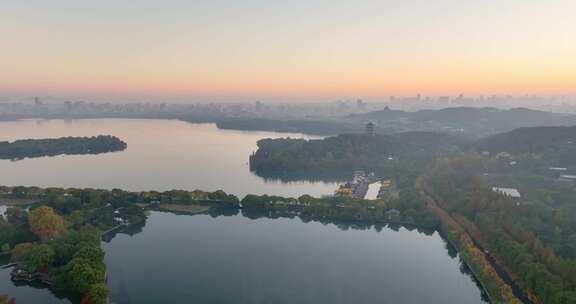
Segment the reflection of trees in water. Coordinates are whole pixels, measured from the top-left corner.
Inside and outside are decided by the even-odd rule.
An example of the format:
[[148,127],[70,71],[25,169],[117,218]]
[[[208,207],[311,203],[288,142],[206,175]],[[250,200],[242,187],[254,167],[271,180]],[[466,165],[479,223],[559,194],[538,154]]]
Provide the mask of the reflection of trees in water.
[[4,265],[6,265],[10,263],[11,255],[7,254],[3,255],[0,255],[0,267]]
[[454,259],[457,258],[458,254],[458,252],[455,247],[450,244],[449,242],[445,242],[445,247],[447,251],[449,256]]
[[[49,291],[54,297],[60,300],[64,300],[64,299],[68,300],[73,303],[80,303],[80,297],[77,295],[71,294],[58,289],[52,289],[47,285],[40,282],[34,281],[30,282],[24,281],[12,281],[12,284],[17,287],[25,287],[29,288],[40,289],[40,290],[45,289]],[[20,303],[18,300],[16,303]]]
[[458,259],[459,263],[459,271],[464,275],[470,277],[481,292],[481,297],[484,302],[490,303],[490,301],[482,286],[478,280],[474,275],[463,259],[459,255],[457,249],[449,242],[444,234],[440,233],[441,238],[444,242],[444,246],[448,255],[453,259]]
[[236,208],[211,208],[208,212],[208,213],[211,217],[216,218],[219,216],[235,216],[239,214],[240,212],[240,210]]
[[[463,258],[459,258],[460,267],[459,268],[460,272],[466,276],[470,277],[481,292],[481,297],[484,302],[489,303],[490,303],[490,301],[487,294],[485,293],[484,289],[480,283],[474,275],[471,270],[462,259]],[[451,245],[448,246],[452,247]],[[457,251],[456,254],[457,256]]]
[[[175,214],[185,216],[208,215],[213,218],[217,218],[221,216],[236,216],[241,215],[246,218],[256,220],[264,218],[269,219],[298,219],[303,223],[317,222],[326,225],[333,225],[342,231],[353,230],[373,230],[380,232],[386,228],[394,231],[398,231],[403,228],[409,231],[416,231],[429,236],[433,235],[436,230],[434,229],[412,225],[379,222],[357,221],[348,221],[333,219],[329,219],[307,215],[298,214],[292,211],[282,211],[262,210],[248,209],[226,208],[212,208],[205,213],[193,214],[169,211],[162,211],[162,212]],[[103,241],[109,243],[117,234],[126,234],[132,236],[141,232],[145,226],[146,221],[140,223],[120,228],[103,235]]]
[[109,277],[108,283],[111,287],[113,303],[128,304],[132,303],[129,292],[126,287],[126,282],[123,269],[121,265],[117,264],[111,264],[113,265],[108,265]]
[[[265,219],[298,219],[303,223],[317,222],[326,225],[333,225],[342,231],[355,230],[373,230],[380,232],[385,229],[389,229],[398,232],[402,228],[409,231],[415,231],[431,237],[438,230],[418,226],[392,223],[374,222],[359,222],[345,221],[317,218],[310,216],[304,216],[288,211],[253,210],[232,208],[212,208],[207,212],[199,214],[180,213],[169,211],[162,211],[179,215],[191,216],[202,215],[208,215],[213,218],[242,215],[244,217],[252,220]],[[111,283],[118,287],[112,289],[119,291],[113,295],[114,300],[120,303],[131,303],[130,299],[126,290],[125,284],[122,273],[122,268],[118,265],[112,265],[110,271],[115,279]],[[144,221],[137,224],[121,228],[109,233],[102,238],[106,242],[110,242],[117,234],[127,234],[132,236],[141,232],[147,223]],[[482,287],[469,268],[460,257],[459,259],[460,264],[459,271],[472,279],[482,293],[482,300],[489,304],[488,297],[484,292]],[[444,235],[440,234],[441,239],[444,241],[446,252],[453,259],[458,258],[458,252],[446,239]],[[61,294],[58,298],[63,298]]]
[[107,243],[108,243],[113,240],[116,235],[121,234],[125,234],[131,236],[135,235],[143,231],[143,229],[146,225],[146,221],[141,221],[141,222],[127,226],[121,227],[119,228],[104,234],[102,237],[102,240]]
[[[380,232],[385,228],[395,231],[399,231],[402,227],[410,232],[415,230],[429,236],[433,234],[437,230],[413,225],[406,225],[390,223],[361,221],[348,221],[333,219],[329,219],[307,215],[297,214],[290,211],[284,211],[256,210],[242,209],[241,213],[244,217],[255,220],[263,218],[272,219],[278,219],[282,218],[293,219],[298,218],[302,223],[317,222],[326,225],[333,225],[342,231],[353,230],[375,230]],[[223,216],[227,216],[223,213],[220,212],[225,209],[215,209],[211,215],[214,217]]]
[[347,181],[351,178],[351,171],[320,172],[311,170],[312,171],[302,171],[300,170],[291,172],[281,171],[255,171],[251,169],[252,173],[262,178],[267,182],[279,182],[283,183],[304,182],[324,182],[335,183]]

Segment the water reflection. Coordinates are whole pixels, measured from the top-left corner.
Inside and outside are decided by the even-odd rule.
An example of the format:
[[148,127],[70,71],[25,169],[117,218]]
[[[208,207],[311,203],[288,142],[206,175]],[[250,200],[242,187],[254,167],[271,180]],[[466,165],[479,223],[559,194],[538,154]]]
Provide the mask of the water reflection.
[[304,181],[311,182],[323,182],[340,183],[346,181],[350,179],[351,171],[342,171],[326,173],[327,172],[309,171],[290,172],[268,171],[254,171],[251,167],[251,171],[256,175],[262,178],[268,182],[279,183],[295,183]]
[[[391,223],[376,223],[366,222],[340,221],[332,219],[328,220],[302,216],[290,212],[282,211],[262,211],[245,209],[229,208],[211,208],[209,211],[197,214],[191,214],[184,212],[161,210],[155,210],[154,213],[167,213],[180,216],[191,217],[201,215],[208,215],[212,218],[227,217],[236,216],[240,215],[250,220],[269,219],[297,219],[303,223],[320,223],[324,225],[333,225],[342,231],[355,230],[373,230],[377,232],[387,229],[398,231],[402,228],[408,231],[415,231],[425,235],[430,236],[437,232],[435,229],[428,228],[415,225],[411,225]],[[143,222],[132,225],[118,228],[103,235],[103,241],[109,243],[119,234],[133,236],[139,233],[143,232],[146,222]],[[445,245],[451,257],[455,258],[458,252],[447,242]]]
[[72,297],[68,294],[55,291],[49,289],[45,286],[41,284],[31,283],[15,283],[11,281],[10,274],[12,268],[0,269],[0,294],[6,294],[15,299],[16,303],[45,304],[58,304],[79,303],[79,299]]
[[[169,304],[187,301],[202,303],[265,303],[376,303],[384,297],[391,301],[383,303],[423,303],[417,299],[430,298],[433,303],[487,303],[469,269],[459,259],[457,252],[432,229],[394,224],[330,221],[301,217],[286,213],[214,208],[203,214],[194,215],[152,211],[147,221],[108,233],[103,238],[109,277],[114,303],[155,303],[162,300]],[[27,303],[78,303],[78,299],[67,298],[66,294],[53,293],[39,285],[6,285],[1,289]],[[8,271],[0,272],[0,281],[9,282]],[[286,293],[282,286],[302,291],[296,294]],[[213,292],[227,288],[226,293],[220,295]],[[337,290],[346,290],[347,296],[342,295]],[[442,278],[443,282],[436,282],[436,277]]]
[[115,303],[137,303],[174,302],[225,303],[421,303],[424,298],[430,303],[485,303],[479,288],[458,259],[447,254],[446,243],[432,230],[395,225],[354,223],[300,219],[274,214],[233,210],[212,210],[206,214],[184,215],[167,212],[152,212],[146,225],[131,231],[117,232],[115,238],[104,244],[107,263],[110,269],[110,285]]
[[213,124],[194,124],[173,120],[117,119],[87,119],[85,120],[29,120],[10,122],[0,122],[0,141],[9,141],[26,138],[53,138],[67,136],[93,136],[101,134],[109,134],[118,137],[128,144],[127,150],[121,152],[95,155],[76,155],[38,158],[12,162],[8,160],[0,160],[0,184],[14,186],[23,185],[47,187],[103,188],[108,189],[118,188],[135,191],[150,190],[170,190],[174,189],[215,191],[221,189],[241,197],[249,193],[258,194],[271,194],[289,197],[297,197],[303,194],[318,196],[332,193],[338,184],[316,180],[281,180],[289,183],[266,180],[249,171],[248,156],[256,150],[256,143],[259,139],[284,137],[305,138],[317,138],[300,134],[220,130]]

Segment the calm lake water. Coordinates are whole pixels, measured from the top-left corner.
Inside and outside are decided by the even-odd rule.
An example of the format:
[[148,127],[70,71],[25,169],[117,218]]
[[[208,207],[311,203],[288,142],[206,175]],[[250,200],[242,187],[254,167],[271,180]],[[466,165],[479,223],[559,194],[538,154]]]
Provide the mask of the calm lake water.
[[[206,215],[191,216],[152,212],[146,224],[138,233],[116,235],[109,243],[103,243],[113,300],[117,304],[166,303],[270,304],[295,303],[303,304],[374,303],[406,304],[433,303],[484,303],[479,288],[461,266],[460,261],[437,233],[427,234],[405,228],[360,229],[314,222],[304,223],[299,219],[278,219],[247,217],[240,215],[214,217]],[[247,162],[249,154],[255,150],[257,140],[266,137],[306,137],[300,134],[281,134],[270,132],[247,132],[219,130],[212,124],[191,124],[179,121],[103,119],[99,120],[36,120],[0,123],[0,140],[110,134],[120,137],[128,143],[128,150],[121,152],[97,155],[50,157],[17,161],[0,160],[0,184],[73,187],[116,188],[135,190],[201,189],[210,191],[220,189],[242,196],[248,193],[298,196],[305,193],[316,195],[332,193],[336,185],[331,183],[311,182],[288,183],[268,182],[249,172]],[[57,297],[47,290],[27,286],[15,287],[9,279],[9,269],[0,270],[0,294],[5,293],[17,298],[17,304],[58,304],[71,302]]]
[[93,119],[89,120],[28,120],[12,122],[0,122],[0,141],[9,141],[27,138],[51,138],[67,136],[90,136],[102,134],[108,134],[116,136],[128,143],[128,150],[105,154],[47,157],[21,160],[17,161],[0,160],[0,185],[23,185],[69,187],[116,188],[138,191],[145,190],[199,189],[209,191],[221,189],[241,197],[248,193],[261,194],[273,194],[285,196],[299,196],[306,193],[317,196],[332,193],[336,187],[335,183],[313,182],[301,182],[287,183],[266,181],[250,172],[248,164],[248,156],[256,150],[256,143],[258,139],[283,137],[312,138],[306,135],[269,132],[253,132],[220,130],[213,124],[194,124],[173,120],[111,119]]
[[359,303],[419,304],[423,303],[462,304],[484,303],[478,287],[470,276],[461,272],[459,258],[449,256],[445,241],[436,233],[429,235],[404,228],[395,231],[389,228],[364,230],[342,229],[332,224],[325,225],[317,222],[304,223],[298,219],[247,218],[241,215],[212,217],[207,215],[192,216],[153,212],[142,232],[132,236],[120,234],[104,245],[114,303],[126,304],[133,303],[244,303],[248,304],[267,303],[332,304]]

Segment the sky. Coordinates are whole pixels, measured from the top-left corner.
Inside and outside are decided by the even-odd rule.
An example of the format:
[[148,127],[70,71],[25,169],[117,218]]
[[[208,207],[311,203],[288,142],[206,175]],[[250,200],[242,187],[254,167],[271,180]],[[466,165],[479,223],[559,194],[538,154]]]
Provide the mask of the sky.
[[224,100],[265,100],[302,101],[340,98],[422,94],[429,95],[529,94],[550,95],[576,95],[576,0],[346,0],[242,0],[219,0],[201,1],[187,0],[89,1],[67,0],[0,0],[0,95],[48,95],[86,97],[205,98]]

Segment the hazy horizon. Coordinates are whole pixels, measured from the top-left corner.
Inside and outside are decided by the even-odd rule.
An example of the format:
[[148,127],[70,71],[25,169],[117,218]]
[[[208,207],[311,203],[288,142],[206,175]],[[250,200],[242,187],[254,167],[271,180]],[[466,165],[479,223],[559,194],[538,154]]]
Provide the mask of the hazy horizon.
[[[219,95],[205,96],[150,96],[88,95],[60,95],[48,96],[40,94],[28,94],[24,95],[0,95],[0,104],[15,103],[33,103],[37,100],[44,104],[61,104],[67,102],[82,102],[98,104],[179,104],[183,105],[190,104],[249,104],[260,103],[273,105],[290,104],[310,105],[319,104],[317,105],[344,102],[353,102],[360,101],[367,104],[379,104],[391,106],[396,105],[400,106],[403,102],[410,101],[424,108],[427,103],[433,105],[442,101],[451,103],[455,106],[461,106],[465,104],[478,107],[492,106],[497,107],[534,107],[550,105],[563,105],[576,106],[576,95],[510,95],[506,94],[500,95],[487,94],[483,95],[423,95],[419,94],[378,96],[366,98],[362,96],[316,97],[310,97],[294,99],[289,96],[267,96],[261,98],[252,96],[223,96]],[[458,98],[462,98],[462,103],[458,103]],[[502,100],[507,102],[501,105]]]
[[0,62],[0,96],[55,96],[72,99],[115,101],[137,99],[157,102],[181,100],[228,102],[241,101],[304,102],[362,98],[370,102],[383,96],[432,95],[576,95],[576,39],[576,27],[571,26],[572,13],[576,10],[576,2],[561,0],[542,2],[513,0],[476,2],[441,0],[432,5],[427,1],[362,1],[348,2],[315,0],[282,2],[250,1],[142,1],[127,4],[114,1],[82,2],[67,0],[25,2],[2,1],[0,34],[4,37]]

